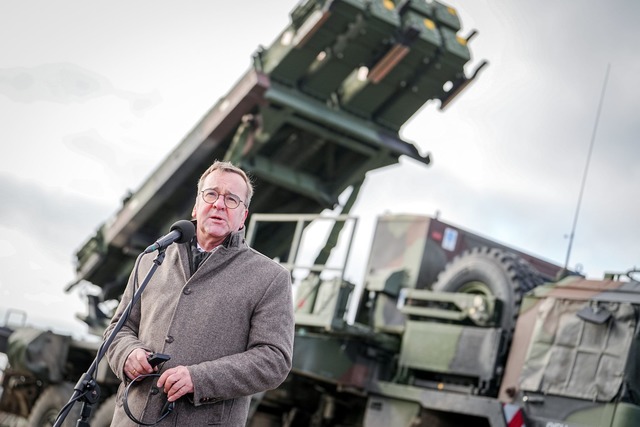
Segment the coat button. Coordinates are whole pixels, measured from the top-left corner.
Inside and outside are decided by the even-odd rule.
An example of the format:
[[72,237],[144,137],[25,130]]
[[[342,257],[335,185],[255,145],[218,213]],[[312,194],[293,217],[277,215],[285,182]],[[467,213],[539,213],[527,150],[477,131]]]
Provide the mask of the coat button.
[[165,338],[165,342],[167,343],[171,343],[175,340],[174,339],[172,336],[168,336]]
[[191,288],[188,287],[184,289],[183,292],[186,295],[188,295],[192,293],[192,292]]

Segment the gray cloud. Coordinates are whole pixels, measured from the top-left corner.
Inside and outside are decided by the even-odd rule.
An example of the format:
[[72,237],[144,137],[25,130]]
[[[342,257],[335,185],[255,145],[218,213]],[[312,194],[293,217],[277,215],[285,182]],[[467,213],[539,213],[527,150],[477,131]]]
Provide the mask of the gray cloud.
[[0,223],[14,229],[21,230],[28,234],[37,236],[42,245],[50,250],[52,254],[63,252],[65,257],[69,257],[68,248],[79,248],[97,228],[96,218],[106,218],[113,210],[113,206],[95,202],[68,192],[53,188],[49,188],[44,184],[36,184],[26,179],[20,179],[0,172],[0,190],[3,201],[0,205]]

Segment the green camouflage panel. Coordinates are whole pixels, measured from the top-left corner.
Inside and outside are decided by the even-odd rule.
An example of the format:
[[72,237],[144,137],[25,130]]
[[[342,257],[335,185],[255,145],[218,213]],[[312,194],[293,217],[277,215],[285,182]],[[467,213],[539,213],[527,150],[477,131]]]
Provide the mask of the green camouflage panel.
[[583,320],[576,314],[585,307],[585,301],[560,299],[548,297],[538,307],[537,319],[521,376],[520,386],[522,391],[531,391],[604,402],[609,401],[616,395],[622,383],[628,352],[632,342],[636,325],[636,313],[633,306],[627,303],[608,303],[600,307],[611,313],[612,317],[608,322],[597,324]]
[[424,371],[444,373],[451,375],[456,375],[476,377],[483,381],[490,381],[494,375],[494,368],[500,347],[501,330],[497,328],[483,328],[425,321],[408,321],[403,335],[399,366]]
[[429,228],[429,218],[420,216],[406,215],[380,216],[377,222],[367,265],[364,282],[365,292],[363,296],[368,297],[369,293],[375,293],[375,302],[372,307],[372,312],[367,320],[372,322],[371,326],[377,330],[383,332],[401,334],[404,328],[405,317],[396,307],[399,294],[401,288],[415,288],[418,281]]
[[499,397],[502,402],[524,403],[529,426],[563,425],[568,427],[589,426],[640,426],[640,378],[638,374],[638,347],[637,320],[640,303],[640,283],[611,280],[589,280],[573,276],[556,283],[540,286],[525,297],[514,336]]
[[[382,216],[378,218],[371,247],[364,285],[369,289],[374,286],[373,290],[378,290],[380,282],[384,283],[395,273],[400,272],[404,273],[398,287],[406,287],[415,288],[417,283],[428,234],[430,220],[428,217],[409,215],[395,215],[391,216]],[[398,288],[395,293],[397,296]]]

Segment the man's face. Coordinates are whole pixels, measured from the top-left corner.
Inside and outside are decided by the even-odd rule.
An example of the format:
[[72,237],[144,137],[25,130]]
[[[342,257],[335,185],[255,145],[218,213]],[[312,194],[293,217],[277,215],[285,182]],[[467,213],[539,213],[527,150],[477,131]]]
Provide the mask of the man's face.
[[198,193],[192,214],[197,221],[197,233],[198,241],[204,249],[209,250],[222,243],[229,234],[240,229],[244,224],[248,211],[244,203],[240,203],[234,210],[225,205],[224,196],[230,194],[237,196],[242,202],[246,202],[247,185],[241,176],[235,173],[216,170],[206,177],[200,190],[213,189],[220,195],[213,204],[206,203],[202,197],[202,193]]

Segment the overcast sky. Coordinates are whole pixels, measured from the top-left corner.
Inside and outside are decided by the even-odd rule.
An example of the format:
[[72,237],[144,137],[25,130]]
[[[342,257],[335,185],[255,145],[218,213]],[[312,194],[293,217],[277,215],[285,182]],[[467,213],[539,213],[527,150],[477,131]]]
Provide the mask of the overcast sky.
[[[296,1],[112,1],[106,2],[26,0],[0,3],[0,137],[3,149],[0,164],[0,316],[9,308],[26,312],[28,324],[43,325],[65,333],[85,330],[74,314],[85,310],[81,293],[62,291],[74,277],[74,253],[118,207],[127,190],[136,190],[155,167],[250,66],[251,56],[260,45],[268,46],[286,25]],[[374,216],[385,212],[433,215],[439,211],[441,219],[559,264],[564,262],[608,64],[611,66],[569,263],[594,278],[606,271],[624,271],[640,263],[640,201],[640,119],[640,57],[638,53],[640,2],[633,0],[596,1],[592,0],[451,0],[462,21],[461,37],[476,29],[480,32],[470,43],[469,74],[484,58],[490,63],[471,86],[442,113],[436,103],[428,104],[403,127],[401,135],[434,158],[429,167],[404,158],[399,165],[370,173],[353,212],[365,218],[361,227],[372,229]],[[15,311],[10,320],[21,320]]]

